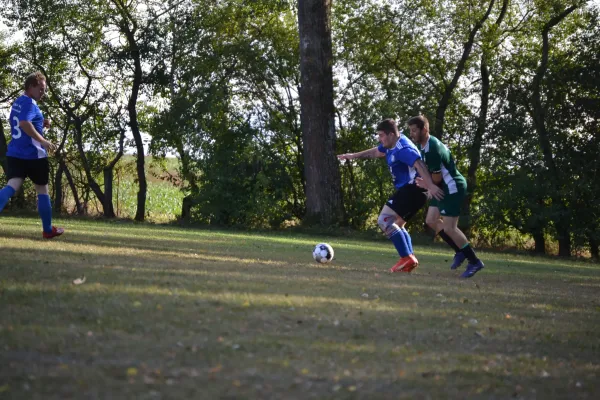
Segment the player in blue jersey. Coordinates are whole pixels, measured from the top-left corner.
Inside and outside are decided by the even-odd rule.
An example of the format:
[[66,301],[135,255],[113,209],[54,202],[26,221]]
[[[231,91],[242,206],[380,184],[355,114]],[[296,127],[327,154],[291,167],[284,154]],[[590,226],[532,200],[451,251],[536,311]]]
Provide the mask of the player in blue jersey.
[[8,184],[0,192],[0,212],[4,208],[8,201],[22,185],[25,178],[30,178],[38,195],[38,209],[43,225],[43,237],[49,239],[61,235],[65,230],[52,226],[52,211],[51,202],[48,192],[49,170],[48,151],[55,151],[57,146],[44,138],[44,128],[50,128],[50,121],[44,118],[42,113],[37,104],[45,95],[47,86],[45,76],[39,72],[35,72],[27,77],[25,81],[25,92],[13,103],[9,118],[12,138],[8,146],[7,157],[7,172]]
[[[434,184],[431,177],[418,149],[409,138],[399,133],[396,122],[391,119],[385,119],[377,125],[377,132],[380,145],[357,153],[350,153],[338,155],[338,159],[375,158],[381,158],[385,157],[394,181],[396,192],[391,196],[383,207],[378,218],[378,226],[393,243],[401,259],[391,268],[389,272],[410,272],[419,265],[413,251],[411,238],[404,226],[425,204],[427,200],[427,190],[434,198],[442,200],[443,196],[443,190]],[[417,176],[421,177],[425,188],[421,188],[416,185]]]

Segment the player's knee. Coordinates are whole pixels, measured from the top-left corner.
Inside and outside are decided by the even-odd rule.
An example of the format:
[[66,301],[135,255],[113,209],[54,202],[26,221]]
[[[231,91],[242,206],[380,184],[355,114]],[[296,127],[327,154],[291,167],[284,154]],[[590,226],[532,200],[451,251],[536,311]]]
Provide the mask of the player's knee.
[[427,226],[435,231],[437,231],[439,220],[438,218],[431,217],[427,216],[425,221]]
[[48,185],[40,185],[34,184],[35,189],[38,195],[47,195],[48,193]]
[[393,228],[396,220],[396,216],[389,214],[380,214],[378,218],[378,224],[383,233],[388,234],[391,228],[392,230]]

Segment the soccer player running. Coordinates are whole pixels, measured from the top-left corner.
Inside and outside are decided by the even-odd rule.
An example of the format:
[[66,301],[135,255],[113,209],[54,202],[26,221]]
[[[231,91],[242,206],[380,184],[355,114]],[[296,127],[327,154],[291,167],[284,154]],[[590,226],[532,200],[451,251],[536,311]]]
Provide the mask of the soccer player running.
[[[383,207],[378,218],[378,226],[393,243],[401,259],[391,268],[389,272],[410,272],[418,266],[418,261],[413,252],[411,237],[405,227],[406,222],[415,215],[418,210],[424,206],[427,200],[427,189],[432,197],[439,199],[443,199],[443,190],[434,184],[425,164],[422,160],[419,151],[409,138],[399,133],[396,122],[391,119],[385,119],[377,125],[377,133],[380,144],[376,147],[356,153],[349,153],[338,155],[338,159],[375,158],[385,157],[392,175],[396,191],[389,199]],[[422,178],[422,188],[416,185],[417,172]]]
[[45,139],[42,130],[50,127],[50,121],[44,118],[40,109],[37,104],[45,95],[47,86],[45,76],[38,71],[29,75],[25,81],[25,92],[13,103],[9,118],[12,138],[8,146],[7,157],[7,172],[8,183],[0,192],[0,213],[4,208],[8,201],[22,185],[25,178],[29,177],[33,183],[38,196],[38,211],[42,221],[43,231],[43,237],[49,239],[61,235],[65,230],[52,226],[52,211],[51,202],[48,192],[49,171],[48,152],[56,150],[56,145]]
[[[454,270],[460,266],[464,260],[468,259],[468,266],[460,278],[470,278],[483,268],[484,264],[476,255],[463,232],[457,227],[459,218],[461,205],[466,195],[467,189],[466,180],[458,171],[450,151],[440,140],[429,134],[429,124],[427,118],[423,116],[417,116],[409,119],[407,123],[410,131],[410,135],[414,142],[418,144],[425,162],[434,182],[442,187],[444,192],[444,199],[432,198],[429,205],[426,218],[426,224],[436,232],[455,252],[454,259],[450,269]],[[419,179],[416,184],[421,185]]]

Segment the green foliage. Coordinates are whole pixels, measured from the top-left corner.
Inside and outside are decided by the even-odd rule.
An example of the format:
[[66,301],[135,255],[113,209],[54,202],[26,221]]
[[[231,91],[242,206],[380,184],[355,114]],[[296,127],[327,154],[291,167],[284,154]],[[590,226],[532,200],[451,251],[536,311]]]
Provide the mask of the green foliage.
[[[9,28],[0,40],[0,96],[3,100],[21,86],[24,75],[42,68],[49,78],[51,96],[42,104],[44,113],[54,121],[48,137],[62,145],[51,178],[62,164],[73,177],[72,187],[63,177],[64,209],[73,212],[73,189],[91,214],[96,214],[103,188],[103,170],[116,162],[122,148],[131,154],[129,103],[135,69],[134,54],[141,54],[142,85],[135,102],[139,125],[149,142],[150,153],[157,157],[176,155],[180,161],[177,166],[153,167],[162,178],[149,175],[148,213],[156,220],[189,212],[188,218],[205,223],[274,226],[299,221],[305,214],[304,148],[300,124],[299,43],[295,2],[281,0],[149,2],[37,0],[19,1],[0,0],[3,21]],[[548,70],[541,84],[541,102],[558,176],[549,176],[532,117],[532,84],[541,56],[541,31],[544,24],[573,3],[561,1],[495,1],[488,19],[475,38],[474,46],[445,112],[444,138],[464,175],[470,165],[482,91],[480,66],[485,59],[490,75],[490,106],[482,141],[478,180],[470,217],[473,235],[481,242],[500,247],[507,243],[530,246],[532,236],[554,241],[567,227],[579,254],[599,239],[600,218],[594,204],[600,196],[598,178],[600,50],[597,7],[587,2],[551,30]],[[425,113],[433,124],[442,94],[452,80],[470,32],[486,11],[490,1],[454,0],[424,0],[415,2],[342,0],[333,2],[332,27],[334,58],[337,153],[357,151],[376,146],[373,129],[378,120],[392,116],[401,123],[417,113]],[[374,218],[393,189],[385,163],[379,159],[340,163],[347,225],[359,230],[375,230]],[[137,183],[129,161],[115,164],[115,207],[121,217],[130,215]],[[5,115],[13,99],[5,99],[0,108]],[[20,29],[20,38],[8,36]]]

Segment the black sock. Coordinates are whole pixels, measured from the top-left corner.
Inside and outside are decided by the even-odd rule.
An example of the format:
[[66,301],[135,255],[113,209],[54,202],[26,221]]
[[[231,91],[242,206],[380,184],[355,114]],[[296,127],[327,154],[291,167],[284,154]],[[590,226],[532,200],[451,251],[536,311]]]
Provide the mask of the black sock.
[[479,260],[470,244],[468,244],[461,250],[465,256],[468,260],[470,264],[475,264],[480,261]]
[[437,234],[450,246],[450,247],[454,249],[456,253],[460,252],[461,250],[449,236],[445,233],[443,229]]

